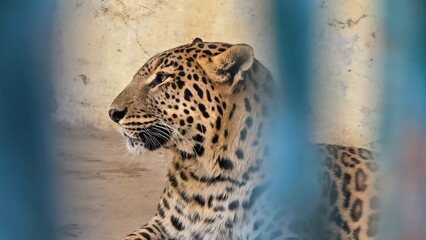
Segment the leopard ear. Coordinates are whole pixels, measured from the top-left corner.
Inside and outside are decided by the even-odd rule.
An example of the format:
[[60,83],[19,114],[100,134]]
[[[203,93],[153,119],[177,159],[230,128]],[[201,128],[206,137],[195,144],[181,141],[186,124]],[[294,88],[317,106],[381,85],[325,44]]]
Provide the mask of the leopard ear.
[[203,41],[201,38],[197,37],[192,41],[191,45],[197,44],[198,43],[202,43]]
[[204,66],[205,64],[206,71],[212,81],[222,83],[226,83],[230,86],[233,86],[243,79],[242,73],[248,70],[252,66],[254,59],[254,53],[252,47],[246,44],[236,44],[229,48],[223,52],[211,58],[210,61],[205,61]]

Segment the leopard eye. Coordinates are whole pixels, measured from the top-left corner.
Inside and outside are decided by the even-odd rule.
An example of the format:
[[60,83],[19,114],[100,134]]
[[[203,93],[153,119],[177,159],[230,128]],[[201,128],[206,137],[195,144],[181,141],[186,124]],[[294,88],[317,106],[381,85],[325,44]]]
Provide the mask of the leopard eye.
[[166,73],[162,73],[160,72],[156,74],[155,78],[151,81],[150,86],[150,87],[154,87],[163,82],[170,77],[171,77],[171,75]]

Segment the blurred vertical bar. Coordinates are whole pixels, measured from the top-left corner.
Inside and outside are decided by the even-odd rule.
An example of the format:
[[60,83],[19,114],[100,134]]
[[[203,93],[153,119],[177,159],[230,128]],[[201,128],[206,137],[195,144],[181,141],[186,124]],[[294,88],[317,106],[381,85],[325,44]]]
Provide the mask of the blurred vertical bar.
[[[273,112],[277,121],[273,128],[273,138],[272,155],[274,162],[278,162],[275,175],[279,176],[278,191],[281,197],[291,198],[305,207],[315,205],[315,200],[309,197],[314,189],[313,184],[318,179],[310,172],[313,170],[311,161],[313,160],[308,142],[308,102],[310,87],[310,79],[309,70],[312,63],[311,58],[311,45],[313,10],[313,4],[306,0],[273,0],[272,5],[275,21],[276,34],[273,39],[276,48],[277,76],[274,76],[279,83],[282,96]],[[310,209],[307,207],[305,213],[309,214]]]
[[[282,91],[284,95],[286,110],[295,118],[300,126],[298,131],[304,131],[307,120],[306,107],[308,104],[309,82],[310,81],[309,70],[311,64],[311,60],[310,56],[311,52],[310,38],[313,13],[310,1],[300,0],[291,0],[285,1],[275,0],[274,7],[276,18],[276,32],[277,60],[281,63],[278,67],[280,68],[279,76],[284,76],[278,79],[282,85]],[[302,133],[304,136],[306,133]]]
[[385,4],[386,12],[385,18],[387,38],[385,53],[387,58],[385,68],[386,72],[385,77],[387,85],[386,100],[387,105],[385,110],[383,135],[385,140],[384,150],[386,162],[385,181],[388,188],[382,225],[382,239],[408,239],[412,240],[425,239],[426,233],[426,92],[426,2],[422,0],[386,0]]
[[52,168],[48,145],[48,138],[50,130],[49,83],[50,72],[48,60],[50,56],[50,29],[52,13],[52,1],[33,1],[15,0],[13,1],[1,1],[0,6],[0,86],[1,92],[0,99],[0,239],[16,239],[49,240],[54,239],[54,205],[52,199]]

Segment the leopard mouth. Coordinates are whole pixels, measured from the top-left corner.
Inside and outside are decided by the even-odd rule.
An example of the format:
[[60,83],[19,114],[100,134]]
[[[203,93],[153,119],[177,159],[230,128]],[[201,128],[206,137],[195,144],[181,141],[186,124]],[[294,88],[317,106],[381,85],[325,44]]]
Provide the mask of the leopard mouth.
[[138,138],[131,137],[124,133],[125,139],[126,137],[127,142],[132,148],[136,148],[140,146],[147,149],[151,151],[158,149],[167,143],[171,138],[171,130],[164,125],[159,123],[152,125],[141,130],[137,134]]

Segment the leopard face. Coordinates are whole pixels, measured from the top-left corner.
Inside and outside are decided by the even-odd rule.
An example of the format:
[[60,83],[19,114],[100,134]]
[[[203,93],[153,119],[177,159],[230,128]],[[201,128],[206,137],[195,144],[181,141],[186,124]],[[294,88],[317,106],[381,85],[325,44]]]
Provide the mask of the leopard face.
[[154,150],[162,147],[175,149],[188,154],[202,155],[204,151],[203,142],[205,138],[211,138],[209,128],[217,128],[221,121],[221,117],[227,109],[227,103],[233,88],[238,82],[243,71],[249,69],[253,62],[253,51],[250,46],[243,44],[232,45],[224,43],[208,43],[196,38],[192,43],[168,50],[156,55],[146,62],[134,76],[129,85],[116,97],[111,106],[109,113],[112,120],[118,124],[127,143],[128,150],[132,153],[140,153],[143,149]]

